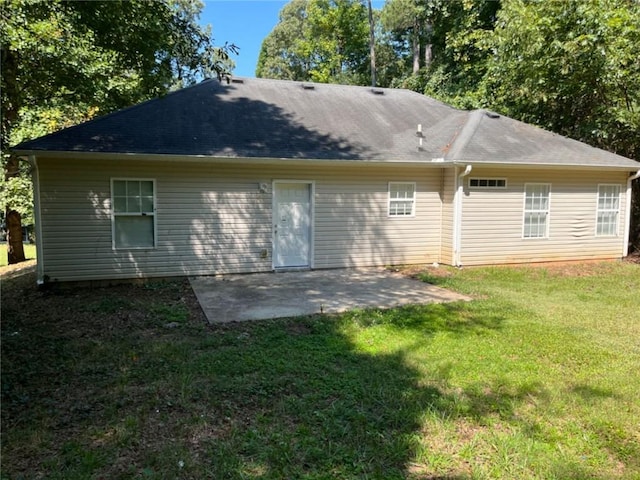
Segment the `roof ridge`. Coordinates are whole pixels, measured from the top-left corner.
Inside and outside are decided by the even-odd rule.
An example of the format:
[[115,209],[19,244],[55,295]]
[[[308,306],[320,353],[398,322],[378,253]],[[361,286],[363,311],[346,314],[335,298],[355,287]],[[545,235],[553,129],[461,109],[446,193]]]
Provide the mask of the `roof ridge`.
[[254,81],[278,83],[286,83],[296,85],[310,84],[317,88],[321,87],[338,88],[351,88],[363,90],[383,90],[386,92],[402,92],[422,98],[453,110],[464,111],[442,101],[428,95],[403,87],[388,87],[365,85],[360,85],[333,83],[316,82],[312,80],[270,79],[272,78],[256,77],[232,76],[231,79],[235,78],[243,80],[245,83]]

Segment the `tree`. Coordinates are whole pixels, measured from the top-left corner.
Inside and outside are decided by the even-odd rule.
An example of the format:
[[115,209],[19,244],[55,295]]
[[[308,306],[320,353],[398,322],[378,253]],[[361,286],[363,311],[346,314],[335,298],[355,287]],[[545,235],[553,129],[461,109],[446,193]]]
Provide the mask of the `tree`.
[[495,0],[478,0],[474,1],[456,0],[391,0],[386,3],[382,13],[383,24],[389,32],[398,57],[406,62],[403,73],[392,81],[392,85],[415,90],[463,108],[475,107],[480,103],[477,90],[486,70],[487,59],[490,53],[488,40],[494,27],[496,15],[501,3]]
[[502,5],[498,0],[477,0],[472,2],[459,0],[446,3],[439,8],[434,16],[434,61],[431,67],[426,73],[426,81],[423,92],[431,96],[442,99],[460,108],[476,108],[484,103],[479,88],[487,70],[487,63],[491,53],[491,40],[495,26],[497,13]]
[[640,39],[640,3],[633,0],[578,0],[559,2],[528,2],[514,0],[507,3],[498,15],[498,25],[491,45],[495,53],[490,60],[484,82],[484,97],[493,106],[506,114],[544,127],[553,131],[632,158],[640,159],[640,144],[637,140],[640,129],[640,63],[637,56]]
[[[89,119],[99,113],[107,113],[161,94],[173,87],[189,84],[203,77],[224,72],[230,66],[228,54],[235,46],[216,47],[212,41],[210,29],[202,29],[197,22],[202,5],[198,0],[167,0],[156,2],[137,0],[98,1],[90,2],[61,1],[35,2],[27,0],[6,0],[0,14],[0,29],[2,111],[1,150],[6,183],[21,173],[17,159],[7,154],[9,145]],[[8,214],[17,198],[5,195],[5,210]],[[12,248],[11,238],[17,235],[10,231],[10,257]]]
[[278,23],[264,40],[262,44],[256,69],[257,77],[304,81],[310,79],[309,71],[311,67],[309,55],[305,54],[299,41],[306,33],[306,12],[308,0],[292,0],[280,10]]
[[358,0],[293,0],[282,9],[278,23],[263,42],[255,74],[260,77],[329,83],[367,84],[369,77],[369,25],[366,7]]
[[[410,46],[412,65],[412,74],[416,75],[421,67],[421,43],[426,37],[430,37],[431,31],[431,17],[433,6],[433,2],[420,0],[391,0],[385,4],[382,13],[382,21],[385,28],[397,35],[397,41]],[[427,38],[425,48],[425,57],[430,63],[431,55],[430,38]]]

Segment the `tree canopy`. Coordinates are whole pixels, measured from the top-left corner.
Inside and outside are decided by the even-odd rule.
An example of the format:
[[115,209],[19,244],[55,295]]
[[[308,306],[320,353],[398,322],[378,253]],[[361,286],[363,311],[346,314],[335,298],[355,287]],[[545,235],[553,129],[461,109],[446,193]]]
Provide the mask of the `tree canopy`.
[[106,113],[164,93],[173,86],[180,86],[192,83],[199,78],[223,71],[228,66],[226,50],[213,45],[210,30],[201,28],[197,23],[202,4],[197,0],[168,0],[157,2],[138,0],[95,1],[91,2],[61,1],[36,2],[28,0],[8,0],[4,5],[0,19],[2,67],[2,145],[5,152],[8,145],[91,117],[99,113]]
[[520,0],[507,1],[499,13],[495,31],[490,46],[496,52],[488,59],[488,68],[483,81],[483,102],[506,114],[588,143],[633,158],[640,159],[640,63],[638,59],[638,47],[640,43],[640,3],[632,0],[577,0],[558,2],[527,2]]
[[367,9],[362,2],[355,0],[293,0],[281,10],[279,22],[263,42],[256,70],[256,76],[291,80],[342,83],[367,84],[369,76],[369,27]]

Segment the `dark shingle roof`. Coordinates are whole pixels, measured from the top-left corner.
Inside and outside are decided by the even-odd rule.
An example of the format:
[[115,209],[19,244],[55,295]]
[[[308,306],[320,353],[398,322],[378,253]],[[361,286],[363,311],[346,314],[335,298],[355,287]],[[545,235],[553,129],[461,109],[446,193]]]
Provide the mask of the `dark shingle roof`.
[[[449,161],[524,164],[588,165],[639,168],[638,163],[508,118],[489,116],[483,111],[461,111],[430,98],[407,90],[388,89],[257,79],[235,79],[229,83],[208,80],[194,86],[19,145],[14,149],[17,153],[62,152],[114,153],[241,158],[311,159],[430,162],[438,157]],[[422,148],[416,132],[419,123],[422,127]]]
[[635,168],[640,168],[640,163],[618,155],[510,118],[482,110],[470,112],[468,124],[473,127],[473,133],[466,138],[458,138],[454,144],[459,147],[455,157],[448,158],[462,163],[466,162],[523,165],[562,165],[599,166],[617,166]]

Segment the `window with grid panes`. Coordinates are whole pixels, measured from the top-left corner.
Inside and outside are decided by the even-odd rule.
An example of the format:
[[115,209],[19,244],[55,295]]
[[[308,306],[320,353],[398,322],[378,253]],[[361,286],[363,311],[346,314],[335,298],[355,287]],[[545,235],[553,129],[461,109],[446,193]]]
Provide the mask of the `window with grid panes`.
[[546,238],[548,235],[548,230],[550,199],[550,184],[525,184],[525,190],[524,211],[523,238]]
[[612,236],[617,235],[618,229],[620,185],[598,185],[598,192],[596,236]]
[[469,188],[483,188],[487,189],[496,188],[506,188],[506,179],[502,178],[469,178]]
[[155,248],[155,181],[144,179],[112,179],[112,197],[113,245],[115,249],[130,248]]
[[388,212],[389,216],[398,217],[409,216],[413,216],[415,212],[415,193],[416,187],[414,182],[389,182],[389,197]]

